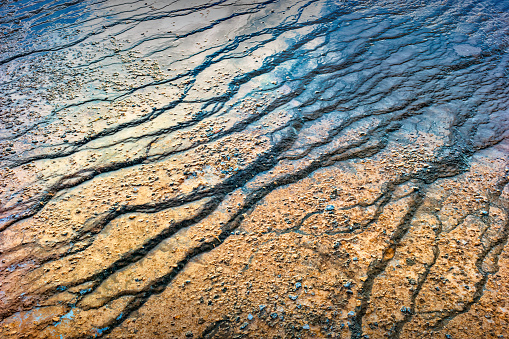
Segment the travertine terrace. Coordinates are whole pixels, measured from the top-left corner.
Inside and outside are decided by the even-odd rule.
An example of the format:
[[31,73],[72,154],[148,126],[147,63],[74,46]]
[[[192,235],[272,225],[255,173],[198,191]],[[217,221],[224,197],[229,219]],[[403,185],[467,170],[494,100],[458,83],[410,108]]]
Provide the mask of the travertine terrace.
[[509,338],[509,0],[396,1],[248,0],[86,0],[6,0],[0,2],[0,338],[352,338]]

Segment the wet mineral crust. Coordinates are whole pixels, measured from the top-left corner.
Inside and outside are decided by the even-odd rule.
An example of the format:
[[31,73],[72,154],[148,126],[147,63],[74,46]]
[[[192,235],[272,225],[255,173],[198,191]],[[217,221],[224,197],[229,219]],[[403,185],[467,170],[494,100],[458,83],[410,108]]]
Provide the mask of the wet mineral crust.
[[0,338],[459,338],[509,338],[509,4],[508,0],[392,1],[247,1],[243,0],[119,1],[6,0],[0,3]]

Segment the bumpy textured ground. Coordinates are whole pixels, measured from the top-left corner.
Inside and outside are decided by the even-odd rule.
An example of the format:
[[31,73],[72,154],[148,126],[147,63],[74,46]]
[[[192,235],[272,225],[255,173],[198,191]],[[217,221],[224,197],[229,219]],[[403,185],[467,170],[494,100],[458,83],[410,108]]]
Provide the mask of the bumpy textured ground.
[[379,1],[115,0],[4,0],[0,4],[0,338],[10,338],[436,338],[509,338],[509,0]]

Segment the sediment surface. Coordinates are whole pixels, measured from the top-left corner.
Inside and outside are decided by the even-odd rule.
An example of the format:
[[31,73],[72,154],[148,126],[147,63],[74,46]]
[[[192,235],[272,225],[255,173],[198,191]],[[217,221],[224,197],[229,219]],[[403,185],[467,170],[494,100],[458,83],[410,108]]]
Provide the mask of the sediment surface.
[[509,323],[509,0],[394,1],[293,1],[198,0],[192,1],[44,0],[4,0],[0,7],[0,338],[14,338],[508,338]]

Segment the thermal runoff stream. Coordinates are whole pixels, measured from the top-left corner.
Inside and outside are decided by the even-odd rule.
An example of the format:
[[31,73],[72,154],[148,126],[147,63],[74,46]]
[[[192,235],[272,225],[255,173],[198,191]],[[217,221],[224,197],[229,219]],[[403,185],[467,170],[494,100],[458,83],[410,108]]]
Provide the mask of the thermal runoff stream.
[[74,339],[102,337],[111,339],[222,338],[399,338],[454,339],[509,338],[509,0],[333,0],[172,0],[1,0],[0,5],[0,338]]

